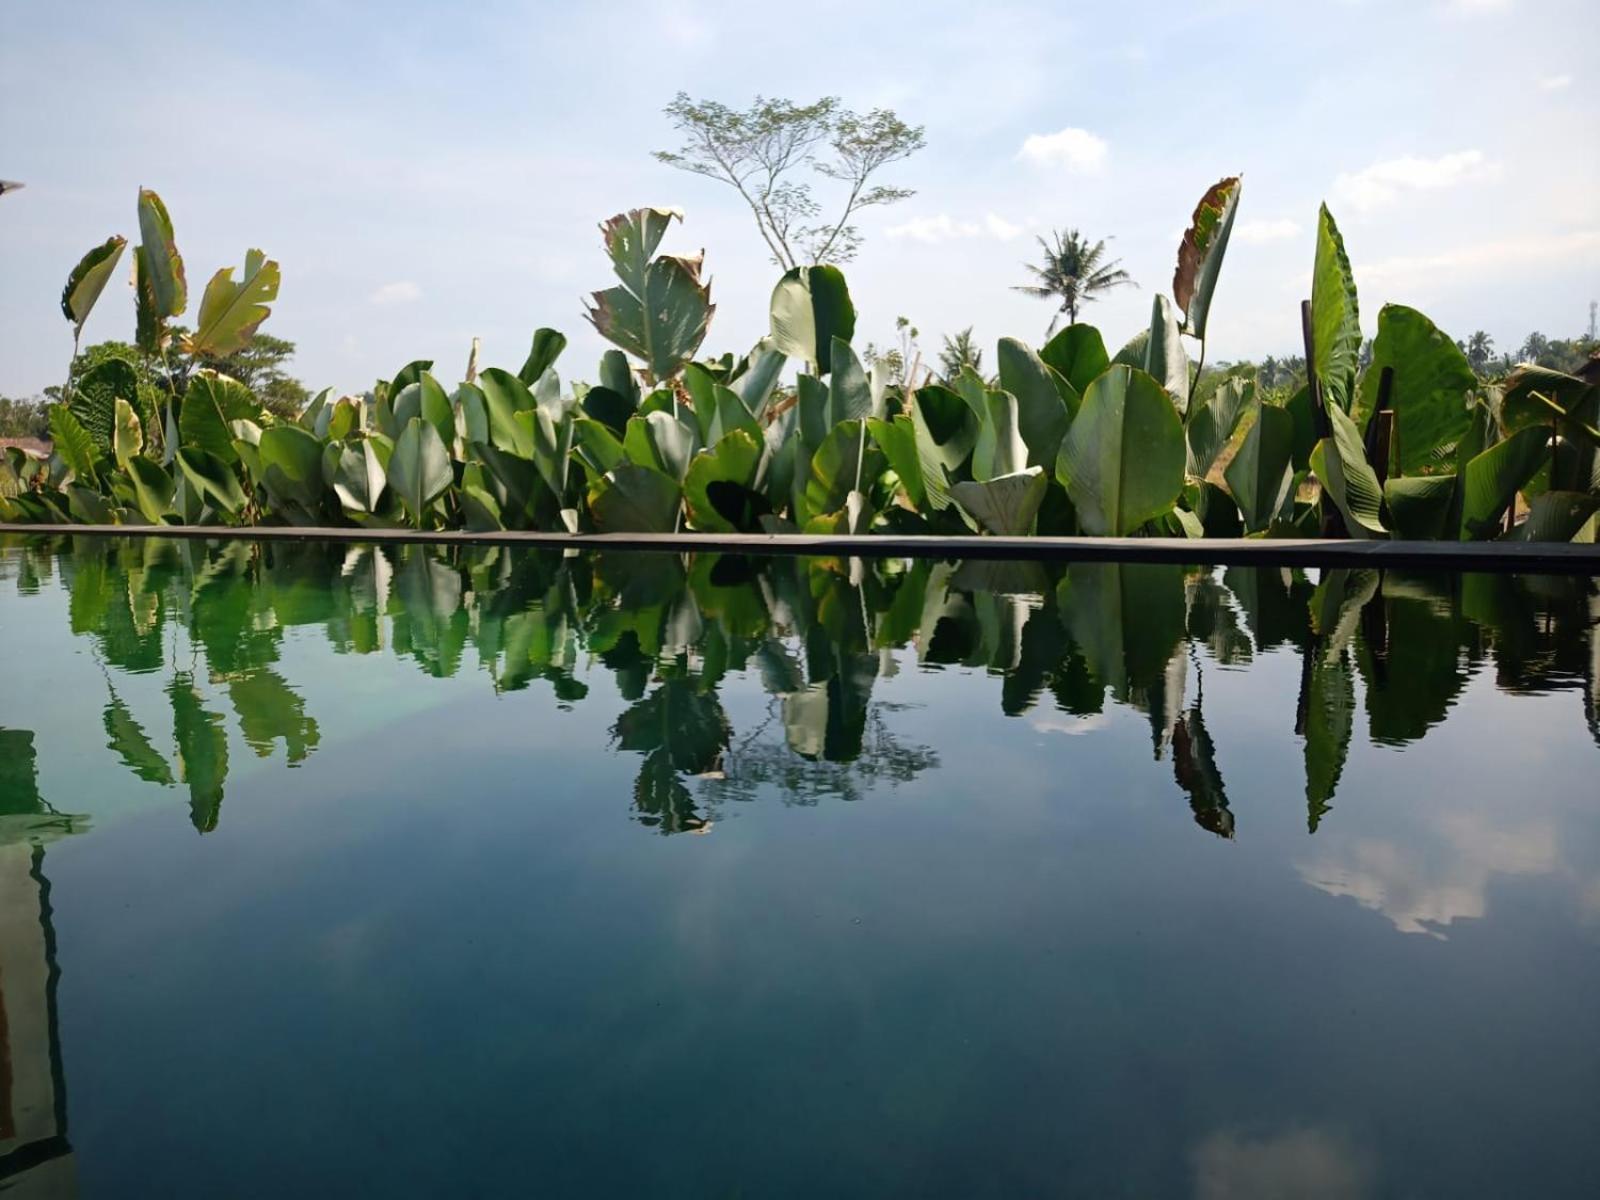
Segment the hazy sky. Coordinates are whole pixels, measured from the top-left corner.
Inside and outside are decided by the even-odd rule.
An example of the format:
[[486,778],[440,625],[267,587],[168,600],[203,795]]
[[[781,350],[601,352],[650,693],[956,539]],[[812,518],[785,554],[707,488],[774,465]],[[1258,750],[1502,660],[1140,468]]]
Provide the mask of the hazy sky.
[[[1505,347],[1535,328],[1555,337],[1581,332],[1600,284],[1600,77],[1583,63],[1593,38],[1594,0],[1308,0],[1081,3],[709,3],[389,3],[0,0],[0,176],[28,186],[0,199],[0,394],[30,394],[63,376],[71,340],[57,303],[66,274],[84,250],[115,232],[136,237],[135,189],[158,189],[172,213],[195,304],[209,274],[258,245],[283,264],[283,290],[266,329],[298,342],[297,371],[310,385],[360,389],[414,357],[436,358],[446,379],[458,379],[472,335],[483,337],[485,364],[520,365],[534,327],[555,325],[572,338],[562,373],[590,379],[602,344],[581,318],[580,295],[612,282],[595,227],[603,216],[646,203],[682,206],[689,216],[667,245],[705,251],[718,309],[705,350],[742,352],[763,333],[775,269],[732,191],[655,163],[648,152],[676,144],[660,108],[679,90],[742,106],[758,91],[803,101],[832,93],[857,110],[883,105],[926,127],[928,148],[885,179],[917,189],[914,199],[864,215],[865,248],[847,271],[860,315],[857,342],[890,340],[899,313],[920,326],[925,347],[970,322],[986,346],[1005,334],[1042,342],[1050,306],[1012,291],[1038,231],[1070,225],[1106,237],[1140,285],[1086,310],[1115,346],[1146,322],[1153,294],[1170,289],[1176,243],[1201,192],[1223,174],[1244,173],[1243,203],[1212,316],[1212,360],[1296,351],[1299,299],[1308,292],[1317,202],[1327,198],[1345,231],[1369,332],[1384,300],[1420,306],[1455,337],[1484,327]],[[120,277],[90,321],[87,339],[132,338],[132,296]]]

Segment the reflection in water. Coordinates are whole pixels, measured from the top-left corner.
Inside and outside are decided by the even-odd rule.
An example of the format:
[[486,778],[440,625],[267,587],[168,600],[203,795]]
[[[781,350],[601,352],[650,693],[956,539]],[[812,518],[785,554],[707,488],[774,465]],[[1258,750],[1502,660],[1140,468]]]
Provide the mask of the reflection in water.
[[[1487,693],[1563,693],[1600,743],[1600,589],[1589,579],[1130,565],[568,554],[508,548],[170,542],[85,538],[0,542],[0,588],[60,594],[56,608],[21,601],[0,617],[68,622],[89,689],[61,706],[10,704],[0,734],[0,1189],[65,1195],[95,1168],[94,1103],[78,1099],[70,1148],[55,999],[58,970],[52,908],[44,847],[88,827],[54,772],[54,755],[96,757],[134,794],[186,799],[207,860],[250,865],[249,824],[227,825],[228,794],[259,761],[331,772],[344,731],[383,728],[457,677],[496,695],[538,688],[556,708],[596,712],[634,782],[624,801],[636,825],[660,834],[713,833],[709,841],[622,839],[636,855],[594,888],[571,841],[526,838],[510,867],[474,812],[446,870],[402,839],[365,880],[355,851],[293,877],[305,907],[272,908],[251,931],[248,881],[207,916],[154,943],[237,972],[255,957],[287,1029],[302,990],[319,1056],[369,1044],[330,1032],[343,1012],[418,1055],[446,1022],[451,1067],[418,1067],[425,1082],[468,1060],[486,1076],[507,1044],[556,1056],[527,1069],[578,1115],[548,1123],[558,1141],[611,1125],[618,1095],[651,1095],[645,1061],[704,1105],[725,1089],[724,1123],[770,1094],[801,1114],[808,1162],[815,1131],[848,1156],[857,1132],[825,1124],[843,1096],[863,1104],[867,1141],[885,1120],[937,1131],[941,1149],[1017,1102],[972,1142],[1045,1145],[1026,1125],[1089,1079],[1079,1124],[1114,1110],[1174,1102],[1160,1120],[1191,1121],[1163,1176],[1140,1194],[1352,1196],[1388,1194],[1382,1121],[1338,1123],[1363,1109],[1332,1084],[1322,1108],[1289,1109],[1317,1065],[1366,1096],[1370,1072],[1436,1037],[1451,1064],[1474,1029],[1457,994],[1414,984],[1449,951],[1448,989],[1472,966],[1483,1007],[1507,1011],[1491,981],[1516,976],[1451,926],[1489,913],[1491,887],[1560,876],[1589,928],[1600,928],[1600,881],[1559,815],[1506,805],[1500,795],[1452,795],[1388,816],[1421,824],[1426,837],[1397,837],[1350,802],[1372,759],[1425,737]],[[754,822],[715,829],[733,807],[772,797],[794,806],[866,801],[905,785],[932,811],[941,771],[1005,792],[1008,766],[1037,793],[1057,763],[978,763],[994,733],[974,704],[1075,749],[1083,779],[1122,781],[1129,747],[1168,807],[1153,812],[1182,848],[1040,834],[1037,858],[969,824],[879,822],[879,838],[924,837],[921,854],[876,853],[864,881],[832,860],[774,854]],[[1291,803],[1293,849],[1264,868],[1261,795]],[[1219,704],[1247,672],[1286,685],[1243,714]],[[1289,781],[1273,746],[1240,744],[1252,726],[1296,737]],[[787,1077],[775,1041],[816,1062],[815,1093]],[[284,954],[310,939],[347,969],[319,972]],[[74,1022],[68,993],[76,1098],[93,1022]],[[1378,1010],[1372,998],[1389,980],[1429,1002]],[[907,702],[949,706],[957,725],[902,719]],[[753,1046],[715,1086],[698,1072],[739,1045]],[[733,874],[741,853],[775,875],[768,892]],[[66,897],[70,864],[91,837],[49,852]],[[1364,923],[1308,925],[1294,898]],[[74,937],[68,979],[104,981]],[[728,1144],[777,1141],[783,1130],[755,1119]],[[320,828],[301,840],[263,841],[256,854],[307,853]],[[925,861],[947,872],[921,895],[907,864]],[[252,1104],[271,1074],[260,1062],[239,1072]],[[1205,872],[1224,862],[1249,882],[1235,895]],[[828,1054],[848,1064],[848,1085],[829,1093]],[[1006,809],[963,794],[962,803],[1006,826]],[[963,681],[958,709],[937,674],[992,675]],[[378,657],[399,661],[412,687],[376,670]],[[401,753],[382,784],[431,756]],[[1387,1081],[1407,1112],[1427,1096]],[[675,1078],[668,1066],[687,1045],[693,1072]],[[1475,727],[1493,738],[1514,702]],[[567,870],[582,877],[575,893],[553,888]],[[505,708],[507,737],[531,710]],[[631,1065],[607,1068],[602,1042]],[[317,670],[348,668],[336,688]],[[609,917],[598,894],[623,894]]]
[[[615,745],[640,757],[632,804],[638,822],[666,834],[707,830],[718,806],[773,786],[793,803],[860,796],[876,783],[906,783],[939,763],[935,748],[903,744],[888,728],[873,685],[900,668],[896,652],[913,648],[920,668],[975,667],[999,675],[1005,715],[1033,713],[1036,728],[1066,730],[1118,703],[1147,716],[1154,757],[1167,759],[1199,827],[1227,839],[1237,832],[1204,711],[1203,669],[1245,669],[1255,656],[1288,649],[1301,657],[1301,681],[1293,728],[1302,741],[1308,830],[1315,834],[1332,808],[1362,702],[1371,741],[1404,746],[1444,720],[1469,677],[1491,663],[1497,685],[1509,693],[1575,689],[1600,742],[1600,593],[1590,579],[1328,570],[1314,583],[1297,569],[1229,567],[1225,573],[1173,565],[758,559],[730,555],[604,554],[587,557],[515,548],[174,542],[78,538],[16,542],[0,566],[27,593],[59,573],[68,593],[72,633],[89,639],[104,670],[106,745],[140,781],[187,790],[194,828],[208,833],[220,822],[230,764],[224,697],[246,747],[265,758],[281,745],[291,767],[318,748],[319,723],[281,660],[286,630],[319,627],[337,654],[397,653],[438,678],[470,669],[469,650],[498,692],[548,683],[561,707],[583,704],[594,663],[609,671],[628,706],[611,727]],[[8,729],[0,762],[0,799],[10,820],[68,832],[75,824],[38,798],[31,734]],[[165,671],[172,749],[160,750],[117,690],[117,676]],[[728,672],[753,673],[771,700],[764,719],[736,731],[717,693]],[[1327,888],[1371,899],[1378,871],[1369,865],[1323,879]],[[178,627],[187,635],[187,659],[170,635]]]

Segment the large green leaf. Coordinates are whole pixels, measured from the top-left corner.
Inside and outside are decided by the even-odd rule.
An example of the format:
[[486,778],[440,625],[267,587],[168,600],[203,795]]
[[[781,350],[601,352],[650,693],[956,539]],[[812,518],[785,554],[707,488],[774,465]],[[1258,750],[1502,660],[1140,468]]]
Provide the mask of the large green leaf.
[[420,417],[433,426],[447,446],[454,441],[456,426],[455,411],[448,395],[434,377],[424,371],[419,379],[401,389],[392,399],[392,410],[397,429],[402,430],[412,419]]
[[771,506],[757,488],[765,447],[763,440],[746,429],[738,428],[730,431],[711,447],[696,454],[689,467],[683,487],[689,520],[696,529],[728,533],[759,532],[759,515],[771,511]]
[[176,451],[175,459],[184,477],[212,508],[232,516],[237,515],[245,507],[246,499],[231,465],[218,456],[198,447],[185,446]]
[[1505,513],[1517,494],[1548,460],[1549,430],[1539,426],[1529,426],[1516,432],[1470,459],[1464,469],[1460,529],[1461,540],[1490,538],[1498,533]]
[[387,473],[372,442],[365,440],[351,444],[330,444],[324,452],[324,480],[333,488],[345,509],[359,513],[371,514],[377,511],[387,483]]
[[88,251],[70,273],[61,298],[61,305],[64,316],[80,331],[114,271],[126,245],[126,239],[120,236],[112,236],[105,243]]
[[1398,476],[1389,478],[1384,485],[1384,499],[1390,515],[1390,523],[1396,536],[1406,540],[1437,540],[1450,535],[1449,520],[1456,494],[1457,476],[1450,474],[1429,476]]
[[180,445],[198,449],[225,462],[235,462],[238,456],[233,447],[233,432],[230,424],[219,408],[215,390],[212,386],[197,381],[184,397],[179,416]]
[[387,468],[388,481],[412,519],[414,527],[421,528],[430,506],[453,484],[453,474],[448,449],[434,426],[422,417],[413,417],[406,424],[397,440]]
[[1256,532],[1267,528],[1282,509],[1289,496],[1293,478],[1292,460],[1293,419],[1284,408],[1263,404],[1258,406],[1256,421],[1244,438],[1238,452],[1225,470],[1224,476],[1248,532]]
[[883,471],[885,460],[876,444],[866,436],[865,421],[843,421],[830,430],[812,456],[805,482],[804,491],[805,519],[836,513],[843,509],[850,492],[863,490]]
[[1322,817],[1326,814],[1346,761],[1354,724],[1355,706],[1354,677],[1347,654],[1339,653],[1329,657],[1318,655],[1307,676],[1301,711],[1301,731],[1305,739],[1304,754],[1309,832],[1315,833]]
[[49,408],[48,424],[55,452],[80,481],[91,482],[95,479],[97,452],[94,438],[66,405],[56,404]]
[[917,390],[912,400],[912,419],[917,453],[928,504],[937,512],[949,507],[948,479],[956,475],[973,452],[979,432],[979,423],[967,401],[954,391],[938,385],[929,385]]
[[1100,536],[1126,536],[1172,507],[1183,486],[1185,453],[1182,425],[1170,396],[1158,381],[1143,372],[1120,364],[1106,371],[1091,384],[1061,446],[1055,471],[1076,507],[1080,524],[1085,533]]
[[1022,471],[1030,462],[1029,448],[1021,432],[1019,406],[1016,398],[1006,391],[989,391],[986,395],[986,418],[980,430],[973,455],[972,471],[974,478],[981,481]]
[[918,451],[916,431],[912,416],[902,413],[889,420],[871,419],[868,423],[869,433],[887,458],[890,468],[898,475],[907,498],[915,509],[922,511],[927,501],[927,493]]
[[1153,303],[1149,338],[1146,344],[1144,369],[1171,394],[1180,416],[1187,412],[1190,389],[1189,364],[1175,310],[1166,296],[1157,294]]
[[663,256],[650,263],[636,283],[610,288],[593,294],[593,303],[586,307],[586,316],[601,335],[643,362],[654,382],[674,377],[693,356],[704,338],[713,312],[709,288],[700,280],[701,258]]
[[1013,338],[1001,338],[998,344],[999,387],[1016,398],[1018,425],[1027,449],[1027,465],[1052,468],[1072,416],[1049,367],[1025,344]]
[[533,459],[532,428],[517,421],[516,414],[534,409],[537,404],[526,384],[517,376],[498,368],[487,368],[480,373],[477,384],[484,396],[488,414],[490,441],[499,449],[526,459]]
[[1356,424],[1363,429],[1375,410],[1381,377],[1386,367],[1394,371],[1391,404],[1396,413],[1394,464],[1399,475],[1417,475],[1453,462],[1455,446],[1465,434],[1470,421],[1469,402],[1477,384],[1475,373],[1456,343],[1435,327],[1421,312],[1399,305],[1386,305],[1380,311],[1372,361],[1363,375],[1355,413]]
[[1204,479],[1210,472],[1217,458],[1232,438],[1240,421],[1256,402],[1256,385],[1254,381],[1230,378],[1220,383],[1204,400],[1196,400],[1189,414],[1185,430],[1187,448],[1186,471],[1191,478]]
[[862,364],[846,340],[836,336],[832,341],[830,354],[831,374],[829,385],[828,421],[830,427],[846,420],[857,420],[879,415],[874,410],[872,389]]
[[1350,411],[1355,399],[1355,386],[1359,353],[1362,339],[1355,284],[1341,235],[1327,206],[1320,208],[1312,286],[1312,325],[1314,344],[1314,360],[1309,367],[1320,382],[1323,400],[1327,406]]
[[1020,537],[1032,533],[1037,516],[1049,485],[1049,478],[1039,466],[1029,468],[981,481],[963,481],[951,487],[951,498],[986,532],[997,536]]
[[257,449],[261,465],[261,477],[257,481],[276,498],[299,506],[313,515],[320,506],[324,492],[321,466],[322,446],[313,435],[295,426],[279,425],[262,431]]
[[532,388],[554,364],[567,344],[567,338],[557,330],[541,327],[535,331],[527,359],[517,374],[525,385]]
[[118,754],[121,761],[140,779],[165,786],[173,785],[174,778],[169,764],[153,745],[125,702],[112,693],[102,716],[108,740],[107,746]]
[[184,340],[185,347],[191,354],[221,359],[244,348],[270,313],[269,305],[277,298],[280,280],[279,266],[257,249],[247,250],[241,280],[234,282],[232,266],[219,269],[207,284],[202,300],[196,330]]
[[603,532],[672,533],[677,527],[681,492],[677,481],[650,467],[625,462],[595,482],[588,494],[589,507],[597,525]]
[[1528,516],[1513,532],[1512,537],[1522,541],[1570,542],[1600,508],[1600,495],[1567,491],[1546,491],[1530,501]]
[[1332,502],[1344,518],[1347,530],[1353,538],[1386,537],[1387,531],[1382,519],[1382,488],[1373,469],[1367,460],[1361,434],[1342,406],[1330,406],[1328,411],[1334,437],[1321,440],[1311,455],[1311,465],[1322,487],[1324,496]]
[[171,219],[160,197],[150,189],[141,189],[138,196],[137,208],[141,239],[139,250],[154,316],[159,321],[182,314],[187,304],[186,282],[182,260],[176,248]]
[[676,481],[684,480],[693,456],[699,447],[697,432],[690,423],[668,412],[658,411],[633,417],[629,420],[623,439],[623,446],[630,462],[661,472]]
[[137,508],[147,521],[153,524],[158,523],[170,511],[176,488],[174,478],[158,464],[143,456],[129,460],[127,477]]
[[1094,380],[1111,365],[1101,334],[1093,325],[1075,324],[1062,329],[1039,351],[1039,358],[1058,373],[1080,396]]
[[119,357],[108,357],[84,372],[75,385],[68,403],[73,413],[93,437],[98,448],[105,450],[111,449],[115,420],[115,403],[118,397],[135,405],[138,400],[138,377],[133,363]]
[[[653,256],[673,219],[683,220],[683,211],[674,208],[644,207],[612,216],[601,224],[602,239],[616,274],[626,288],[638,295],[642,294]],[[525,380],[530,386],[542,371]]]
[[773,349],[814,366],[818,375],[826,375],[831,368],[831,346],[835,336],[848,343],[853,335],[856,317],[843,273],[833,266],[794,267],[782,277],[773,292],[770,304],[770,335]]
[[177,673],[166,688],[171,704],[180,777],[187,785],[190,797],[192,825],[201,833],[211,832],[217,827],[228,769],[228,740],[221,715],[207,710],[190,674]]
[[1174,296],[1183,316],[1184,331],[1191,336],[1205,339],[1208,314],[1236,212],[1242,184],[1238,177],[1228,177],[1212,186],[1201,199],[1180,245],[1173,285]]

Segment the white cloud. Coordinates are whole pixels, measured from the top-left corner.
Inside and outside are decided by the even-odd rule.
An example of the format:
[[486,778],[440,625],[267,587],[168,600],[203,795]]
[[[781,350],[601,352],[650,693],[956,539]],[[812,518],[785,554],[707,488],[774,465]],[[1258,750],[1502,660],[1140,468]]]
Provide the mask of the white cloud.
[[1559,74],[1541,78],[1538,85],[1541,90],[1548,92],[1560,91],[1570,87],[1574,78],[1569,74]]
[[380,286],[369,295],[369,302],[376,305],[390,305],[414,302],[421,298],[422,292],[420,286],[411,281],[397,281]]
[[1233,232],[1234,237],[1247,244],[1259,244],[1290,239],[1301,233],[1301,226],[1289,218],[1248,220],[1238,223]]
[[1028,135],[1017,157],[1042,166],[1063,166],[1073,172],[1087,174],[1098,173],[1104,165],[1109,149],[1105,140],[1086,130],[1069,126],[1055,133]]
[[1486,269],[1513,263],[1587,263],[1600,267],[1600,229],[1544,236],[1477,242],[1429,255],[1393,257],[1357,266],[1357,273],[1363,286],[1380,285],[1390,288],[1438,280],[1439,276]]
[[929,244],[936,244],[952,240],[988,237],[1007,242],[1022,234],[1025,228],[990,211],[982,221],[958,220],[944,213],[932,216],[918,217],[887,229],[887,236],[896,239],[907,238]]
[[1440,189],[1495,178],[1499,172],[1498,165],[1487,160],[1481,151],[1475,149],[1456,152],[1429,159],[1410,156],[1375,163],[1358,172],[1340,174],[1333,184],[1333,195],[1338,202],[1362,212],[1372,211],[1393,202],[1402,192]]

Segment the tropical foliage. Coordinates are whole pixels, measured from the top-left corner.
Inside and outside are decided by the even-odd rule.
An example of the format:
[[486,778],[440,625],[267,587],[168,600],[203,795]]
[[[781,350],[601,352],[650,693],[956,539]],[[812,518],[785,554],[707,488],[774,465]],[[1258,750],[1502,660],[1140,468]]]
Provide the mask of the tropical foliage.
[[[1373,742],[1402,747],[1444,722],[1477,674],[1510,692],[1571,692],[1593,736],[1600,741],[1600,689],[1590,665],[1600,646],[1600,593],[1583,577],[1431,576],[1368,570],[1327,570],[1315,584],[1297,569],[1136,564],[762,558],[714,553],[573,555],[551,548],[223,541],[14,535],[0,546],[0,579],[29,593],[59,579],[72,627],[107,671],[96,736],[142,784],[182,795],[196,829],[208,833],[222,821],[233,751],[303,762],[321,743],[315,681],[295,678],[292,642],[319,635],[339,654],[396,656],[432,679],[476,673],[496,694],[548,687],[563,706],[611,704],[610,685],[591,701],[591,680],[609,675],[622,702],[611,736],[638,763],[631,815],[659,833],[703,830],[726,804],[776,792],[789,804],[865,796],[884,782],[908,782],[939,765],[939,750],[898,737],[875,691],[890,670],[987,670],[1003,713],[1089,717],[1117,710],[1140,713],[1177,810],[1214,835],[1232,837],[1236,823],[1224,774],[1231,756],[1259,753],[1259,744],[1218,742],[1205,712],[1205,672],[1243,669],[1264,655],[1295,655],[1301,670],[1263,675],[1284,681],[1281,731],[1296,734],[1301,779],[1275,798],[1302,807],[1310,834],[1336,818],[1342,774],[1360,722]],[[0,801],[39,797],[28,731],[11,729],[12,754],[0,756]],[[723,683],[742,671],[770,697],[766,719],[736,730],[735,716],[749,705],[723,705]],[[41,820],[71,820],[36,805]]]
[[[602,242],[618,282],[593,294],[586,316],[613,348],[602,357],[595,382],[565,385],[555,369],[567,339],[541,328],[519,369],[470,367],[453,388],[436,377],[432,361],[413,361],[360,396],[321,392],[290,421],[277,418],[243,379],[203,366],[150,402],[129,362],[109,359],[77,379],[48,417],[55,452],[46,463],[10,453],[0,471],[0,519],[16,522],[340,525],[500,531],[1147,536],[1304,536],[1327,532],[1362,538],[1594,540],[1600,497],[1600,392],[1593,369],[1576,375],[1529,365],[1492,384],[1481,379],[1458,344],[1411,307],[1384,306],[1370,348],[1362,338],[1357,294],[1342,237],[1326,207],[1318,219],[1311,297],[1304,310],[1306,385],[1271,394],[1246,374],[1202,368],[1240,181],[1227,178],[1206,192],[1180,245],[1172,293],[1154,296],[1149,323],[1113,354],[1096,327],[1070,323],[1039,348],[1001,338],[992,379],[978,374],[970,345],[948,356],[955,374],[929,382],[903,323],[901,361],[855,350],[856,310],[838,267],[800,264],[785,272],[771,295],[768,335],[741,357],[699,358],[715,309],[701,258],[660,251],[677,210],[641,208],[602,223]],[[172,341],[214,361],[245,352],[277,291],[277,266],[256,250],[211,278],[192,332],[171,325],[186,303],[184,273],[165,206],[148,190],[139,197],[141,242],[135,251],[140,349],[164,358]],[[76,332],[94,297],[93,278],[117,251],[114,238],[74,269],[62,305]]]

